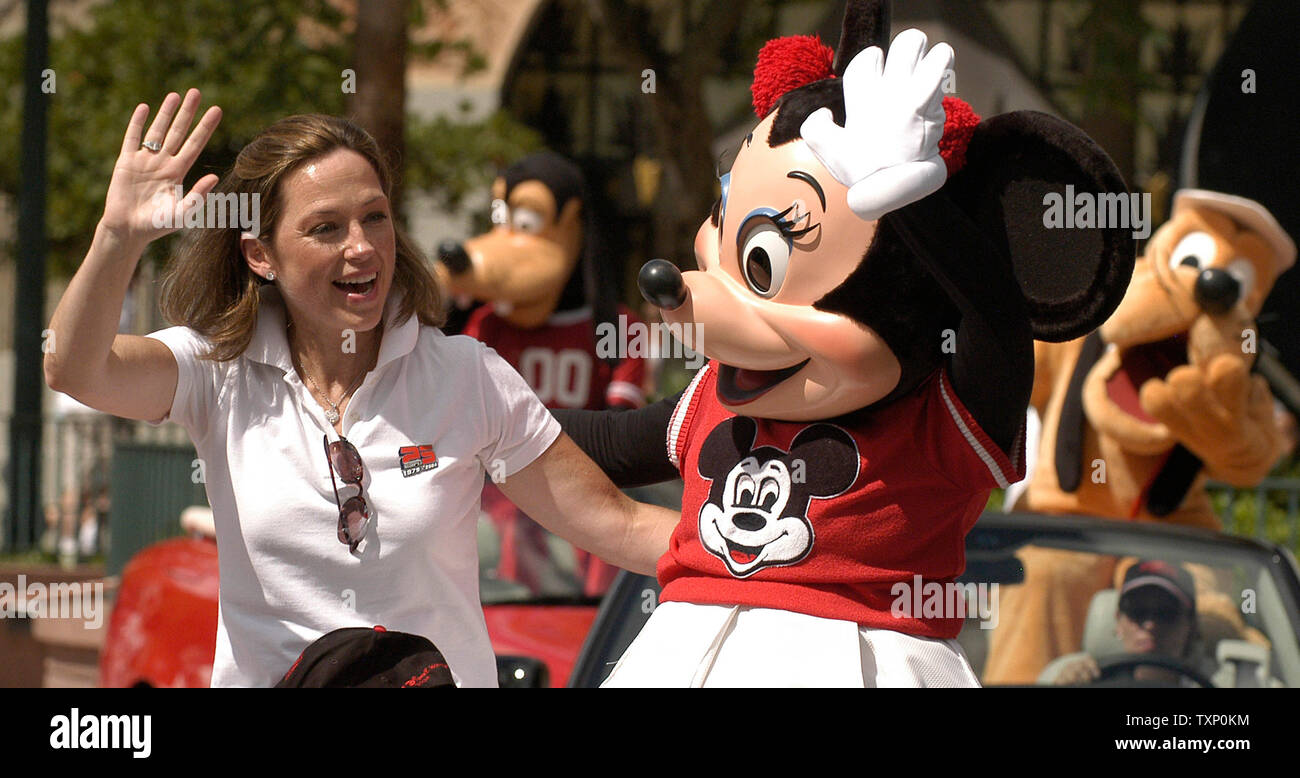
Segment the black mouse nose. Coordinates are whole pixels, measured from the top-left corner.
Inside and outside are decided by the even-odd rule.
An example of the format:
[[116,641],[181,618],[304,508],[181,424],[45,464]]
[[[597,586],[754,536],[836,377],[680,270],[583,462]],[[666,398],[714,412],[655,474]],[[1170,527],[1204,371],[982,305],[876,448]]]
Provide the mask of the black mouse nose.
[[638,286],[644,298],[659,308],[671,311],[681,307],[686,298],[686,287],[680,270],[669,261],[661,259],[653,259],[643,265],[638,276]]
[[439,244],[437,252],[439,258],[452,274],[460,274],[469,269],[471,263],[469,257],[461,243],[457,241],[449,240]]
[[766,517],[756,513],[745,512],[736,514],[732,517],[733,524],[740,529],[748,531],[757,531],[763,529],[767,523]]
[[1211,268],[1201,272],[1195,284],[1194,291],[1195,299],[1202,309],[1212,314],[1223,314],[1230,310],[1236,303],[1239,298],[1241,290],[1240,283],[1227,272],[1216,268]]

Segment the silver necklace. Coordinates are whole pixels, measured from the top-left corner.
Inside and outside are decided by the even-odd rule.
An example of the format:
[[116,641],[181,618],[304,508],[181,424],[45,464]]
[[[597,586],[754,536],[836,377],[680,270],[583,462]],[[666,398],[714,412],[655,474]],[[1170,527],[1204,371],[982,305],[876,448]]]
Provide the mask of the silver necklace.
[[[328,395],[321,391],[309,374],[303,369],[298,369],[299,374],[304,377],[316,394],[322,398],[330,407],[325,409],[324,413],[327,420],[331,425],[337,424],[340,418],[340,414],[337,404],[331,401]],[[358,386],[368,371],[363,370],[341,397],[339,402],[343,403]],[[293,323],[290,319],[286,325],[286,337],[291,343],[292,339],[288,331],[293,330]]]
[[[320,390],[320,389],[308,373],[304,370],[302,374],[318,396],[323,398],[330,407],[324,410],[325,416],[328,422],[332,425],[337,424],[340,418],[340,415],[337,404],[330,400],[329,396]],[[348,397],[357,387],[366,373],[366,371],[362,371],[354,382],[345,392],[340,399],[340,402],[344,402]]]

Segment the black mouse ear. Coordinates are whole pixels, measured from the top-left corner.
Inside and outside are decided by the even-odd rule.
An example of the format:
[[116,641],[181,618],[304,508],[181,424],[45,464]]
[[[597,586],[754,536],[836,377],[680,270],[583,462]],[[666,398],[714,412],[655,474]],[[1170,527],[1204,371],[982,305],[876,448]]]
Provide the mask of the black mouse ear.
[[[1123,298],[1134,266],[1137,217],[1151,218],[1147,209],[1134,213],[1135,204],[1119,171],[1107,154],[1078,127],[1044,113],[1021,111],[992,117],[978,125],[967,148],[966,166],[949,180],[946,188],[952,198],[1012,261],[1036,339],[1061,342],[1079,337],[1103,324]],[[1074,219],[1075,202],[1092,202],[1091,217]]]
[[851,436],[840,428],[829,424],[816,424],[803,429],[792,442],[788,455],[791,462],[802,464],[805,488],[810,496],[821,498],[836,496],[848,489],[857,478],[859,467],[859,453]]
[[841,37],[834,57],[833,70],[836,76],[842,77],[849,64],[855,55],[872,46],[878,46],[883,50],[888,50],[890,27],[890,0],[850,0],[847,4],[841,30]]
[[749,417],[737,416],[726,420],[715,427],[709,434],[701,448],[698,463],[698,468],[701,475],[711,480],[716,480],[726,475],[737,462],[749,455],[752,450],[757,431],[755,421]]

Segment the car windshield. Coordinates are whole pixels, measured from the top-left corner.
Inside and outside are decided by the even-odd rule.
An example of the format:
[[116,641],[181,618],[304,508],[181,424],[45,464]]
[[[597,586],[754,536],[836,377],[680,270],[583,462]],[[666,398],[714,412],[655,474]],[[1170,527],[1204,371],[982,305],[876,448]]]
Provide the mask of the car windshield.
[[[1087,652],[1103,672],[1085,682],[1106,686],[1249,686],[1300,687],[1300,582],[1294,557],[1286,550],[1252,540],[1205,531],[1159,525],[1084,518],[986,512],[966,539],[966,572],[958,579],[970,600],[959,640],[983,685],[1052,685],[1070,680],[1066,669]],[[605,600],[571,682],[577,686],[598,686],[654,611],[659,589],[653,577],[623,574]],[[1125,573],[1136,561],[1155,562],[1164,569],[1182,568],[1191,580],[1196,613],[1194,628],[1181,643],[1151,632],[1150,623],[1163,624],[1160,597],[1169,587],[1132,587],[1121,597]],[[1119,630],[1120,599],[1135,623],[1147,625],[1149,642]]]
[[1297,642],[1297,596],[1294,557],[1280,549],[1212,533],[1158,526],[1065,519],[1027,518],[987,515],[967,539],[967,570],[960,581],[974,583],[992,607],[969,607],[959,641],[984,685],[1091,683],[1118,685],[1141,682],[1157,685],[1300,686],[1300,649]]
[[[483,493],[478,523],[479,577],[481,602],[485,605],[524,604],[596,604],[609,588],[619,570],[546,530],[521,512],[492,485],[488,484]],[[625,491],[636,500],[680,509],[681,481]]]

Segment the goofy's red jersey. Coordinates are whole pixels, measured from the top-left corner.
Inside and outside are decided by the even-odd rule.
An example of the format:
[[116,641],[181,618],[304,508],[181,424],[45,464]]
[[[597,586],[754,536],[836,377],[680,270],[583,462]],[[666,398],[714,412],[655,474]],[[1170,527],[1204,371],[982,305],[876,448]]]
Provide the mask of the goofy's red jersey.
[[[644,405],[645,358],[628,354],[631,349],[614,342],[611,352],[625,355],[614,367],[601,357],[590,307],[555,313],[541,327],[520,329],[495,313],[491,305],[483,305],[472,314],[462,333],[484,342],[516,369],[548,408],[600,409],[617,407],[635,409]],[[554,594],[565,589],[553,579],[558,562],[553,558],[546,531],[510,502],[494,484],[487,483],[482,494],[482,509],[491,516],[500,535],[501,553],[495,576],[527,585],[534,594]],[[574,546],[577,581],[584,595],[601,596],[616,576],[617,568]],[[640,321],[621,305],[617,312],[630,323]]]
[[663,600],[775,608],[927,637],[952,638],[961,630],[961,617],[938,608],[911,608],[916,575],[927,592],[951,582],[964,570],[964,539],[986,504],[990,490],[1023,479],[1023,434],[1010,458],[989,439],[955,395],[945,370],[936,371],[911,393],[878,410],[851,415],[852,426],[824,422],[788,422],[738,416],[723,408],[716,395],[716,362],[702,369],[678,404],[668,430],[669,455],[686,480],[682,518],[658,567]]
[[[590,308],[575,309],[554,314],[540,327],[529,329],[516,327],[495,313],[491,305],[483,305],[472,314],[462,332],[490,346],[520,373],[546,407],[597,410],[616,407],[635,409],[644,405],[645,358],[624,356],[615,367],[599,357]],[[640,321],[621,305],[617,312],[631,322]]]

